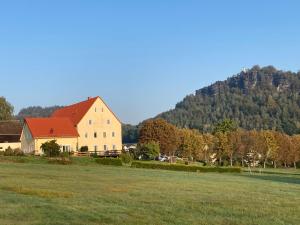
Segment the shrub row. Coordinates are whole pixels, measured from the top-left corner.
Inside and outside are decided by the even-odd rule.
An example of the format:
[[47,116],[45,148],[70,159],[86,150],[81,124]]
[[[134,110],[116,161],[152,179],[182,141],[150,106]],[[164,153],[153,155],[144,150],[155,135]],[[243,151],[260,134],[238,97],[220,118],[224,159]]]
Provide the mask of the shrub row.
[[70,158],[60,157],[62,158],[50,158],[48,159],[48,163],[53,164],[68,165],[72,164],[72,162]]
[[98,158],[94,161],[96,161],[96,163],[103,165],[121,166],[122,166],[122,162],[121,159],[117,158]]
[[235,167],[225,168],[219,167],[206,167],[194,166],[190,166],[174,164],[160,164],[156,163],[140,162],[133,162],[131,166],[131,167],[136,168],[156,169],[168,170],[177,171],[196,172],[213,172],[226,173],[224,172],[231,173],[239,173],[241,172],[241,168]]
[[14,149],[13,149],[10,147],[8,147],[2,154],[5,156],[24,156],[24,154],[22,150],[18,148]]

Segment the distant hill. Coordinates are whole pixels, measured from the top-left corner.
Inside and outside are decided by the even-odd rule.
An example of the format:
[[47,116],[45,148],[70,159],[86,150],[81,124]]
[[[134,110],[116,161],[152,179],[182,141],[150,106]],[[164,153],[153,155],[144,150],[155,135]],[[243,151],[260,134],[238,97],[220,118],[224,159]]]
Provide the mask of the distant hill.
[[35,106],[31,106],[26,108],[20,110],[20,111],[16,117],[18,119],[23,119],[26,117],[48,117],[57,109],[62,108],[62,106],[57,106],[45,107]]
[[226,118],[233,119],[238,123],[240,127],[247,129],[274,129],[291,134],[299,133],[300,123],[300,100],[299,96],[300,88],[300,73],[287,72],[275,69],[273,66],[264,67],[254,66],[252,69],[244,71],[223,81],[219,81],[207,87],[197,90],[194,94],[186,96],[183,100],[176,105],[175,109],[162,113],[156,117],[162,118],[179,127],[195,128],[204,131],[212,131],[213,125]]

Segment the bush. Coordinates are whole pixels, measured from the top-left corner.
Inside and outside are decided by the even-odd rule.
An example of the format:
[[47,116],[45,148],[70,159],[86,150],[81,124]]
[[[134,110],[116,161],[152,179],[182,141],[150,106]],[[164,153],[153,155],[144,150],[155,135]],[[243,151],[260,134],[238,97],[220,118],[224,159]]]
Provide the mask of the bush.
[[133,159],[133,158],[130,153],[122,153],[120,156],[121,161],[125,164],[129,164],[132,163]]
[[225,166],[229,166],[229,162],[227,160],[223,160],[222,162],[222,166],[227,167]]
[[97,153],[98,152],[92,152],[94,153],[90,153],[90,156],[94,158],[95,158],[99,157]]
[[72,164],[72,162],[70,158],[60,157],[62,158],[52,158],[48,159],[48,163],[53,164],[67,165]]
[[13,156],[14,155],[13,150],[10,146],[5,150],[4,155],[5,156]]
[[5,151],[3,154],[5,156],[24,156],[24,154],[22,150],[18,148],[17,149],[13,149],[9,146]]
[[133,162],[131,166],[131,167],[136,168],[156,169],[169,170],[177,171],[196,172],[217,172],[222,173],[226,172],[231,173],[239,173],[241,172],[241,168],[233,167],[228,168],[214,167],[206,167],[194,166],[190,166],[174,164],[153,163],[139,162]]
[[80,152],[88,152],[88,146],[83,146],[80,148]]
[[72,153],[66,152],[60,152],[59,156],[63,158],[69,158],[71,154]]
[[56,140],[54,140],[46,142],[41,145],[41,148],[44,154],[48,157],[56,157],[60,155],[60,147],[56,142]]
[[103,165],[121,166],[122,166],[122,162],[121,159],[117,158],[98,158],[94,161],[96,161],[96,163]]
[[159,143],[158,143],[154,141],[151,141],[147,143],[144,143],[138,146],[138,154],[143,158],[141,159],[148,160],[153,160],[157,157],[159,156],[160,152],[160,148]]

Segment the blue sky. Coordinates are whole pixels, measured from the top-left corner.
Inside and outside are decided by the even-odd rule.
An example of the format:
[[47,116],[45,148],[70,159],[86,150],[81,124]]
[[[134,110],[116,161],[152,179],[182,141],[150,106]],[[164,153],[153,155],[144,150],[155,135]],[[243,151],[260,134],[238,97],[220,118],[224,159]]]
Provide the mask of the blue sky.
[[263,66],[271,64],[280,69],[296,71],[300,70],[300,1],[282,0],[218,0],[197,1],[183,0],[120,1],[108,0],[68,0],[0,1],[0,73],[1,83],[0,94],[6,97],[15,107],[16,114],[22,107],[34,105],[48,106],[55,105],[65,105],[97,95],[102,96],[123,122],[134,124],[174,107],[179,100],[198,89],[219,80],[223,80],[232,75],[237,73],[244,67],[251,67],[256,64]]

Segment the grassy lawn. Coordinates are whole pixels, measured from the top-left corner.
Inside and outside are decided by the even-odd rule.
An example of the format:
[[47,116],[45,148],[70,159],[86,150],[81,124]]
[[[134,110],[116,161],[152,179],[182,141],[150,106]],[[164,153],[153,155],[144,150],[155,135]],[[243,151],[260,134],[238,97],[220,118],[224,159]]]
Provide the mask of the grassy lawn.
[[278,174],[256,174],[250,175],[246,173],[238,174],[194,173],[154,170],[137,169],[122,167],[101,166],[96,164],[78,165],[52,165],[46,164],[1,162],[0,167],[0,224],[131,224],[188,224],[267,224],[300,224],[300,175]]

